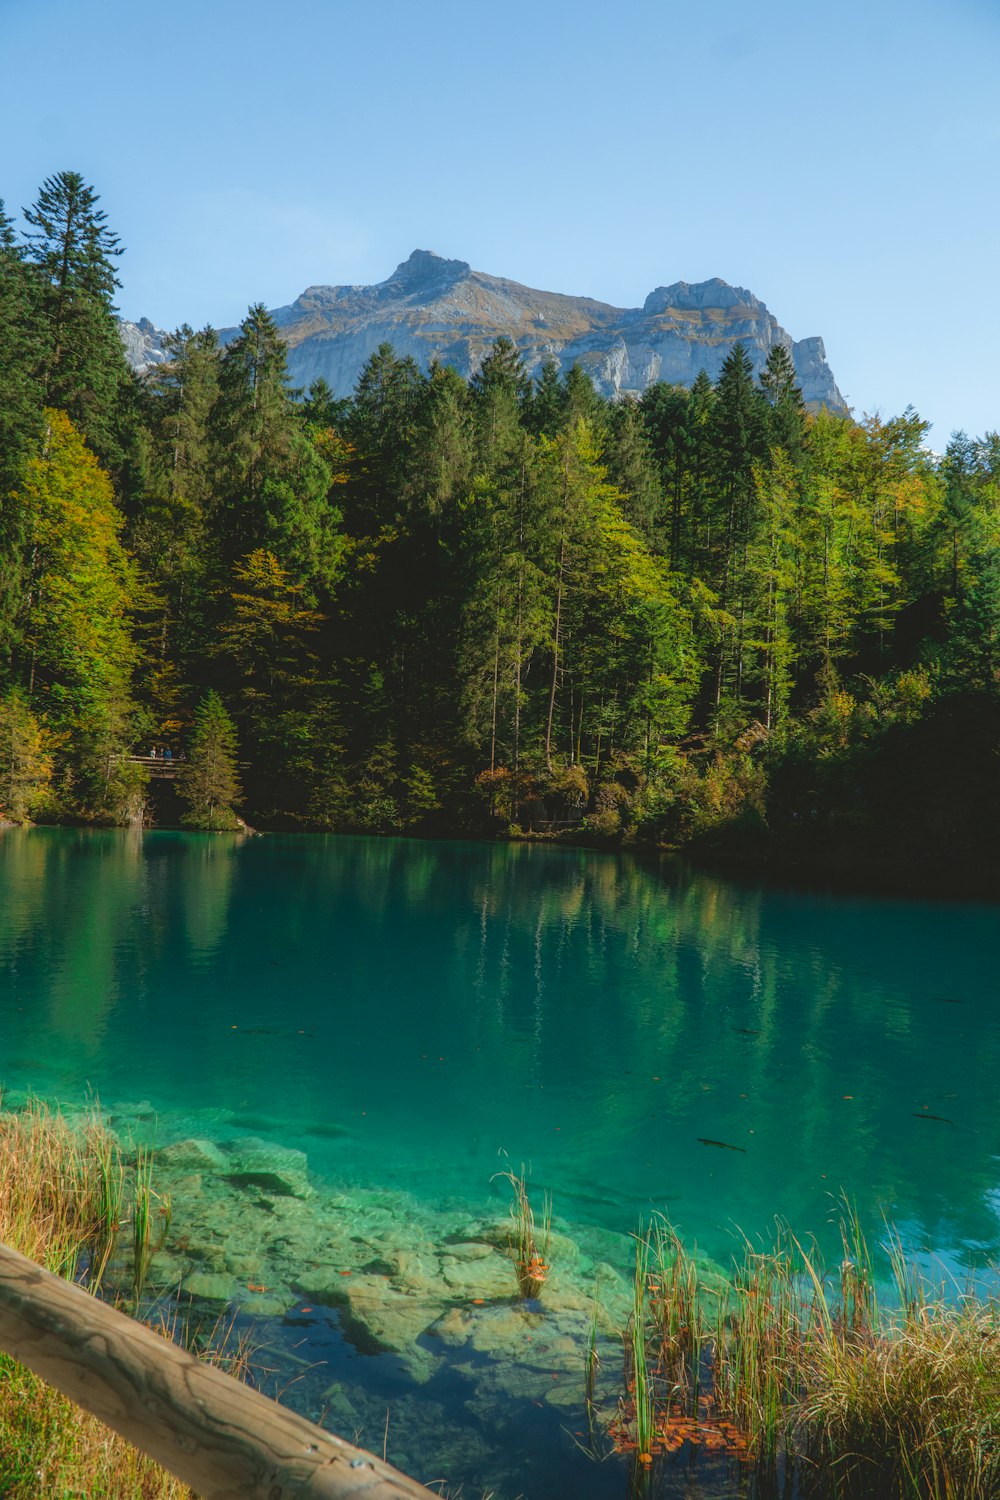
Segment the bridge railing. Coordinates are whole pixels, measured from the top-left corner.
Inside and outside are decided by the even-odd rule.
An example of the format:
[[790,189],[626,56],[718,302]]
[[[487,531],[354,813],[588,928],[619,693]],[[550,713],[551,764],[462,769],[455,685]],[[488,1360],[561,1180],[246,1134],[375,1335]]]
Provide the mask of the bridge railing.
[[0,1347],[159,1463],[207,1500],[440,1500],[432,1492],[373,1455],[325,1431],[231,1377],[7,1247],[0,1244]]

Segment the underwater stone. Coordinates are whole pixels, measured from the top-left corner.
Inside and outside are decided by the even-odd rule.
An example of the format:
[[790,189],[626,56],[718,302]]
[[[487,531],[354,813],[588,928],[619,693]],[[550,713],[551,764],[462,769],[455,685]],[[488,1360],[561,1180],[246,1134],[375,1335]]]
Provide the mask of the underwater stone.
[[193,1297],[203,1300],[224,1303],[235,1300],[236,1288],[234,1280],[226,1274],[199,1271],[187,1275],[182,1284],[182,1289]]
[[584,1393],[581,1381],[563,1379],[551,1382],[543,1398],[547,1404],[562,1409],[570,1409],[579,1407],[584,1404]]
[[268,1288],[267,1292],[256,1294],[241,1294],[237,1299],[242,1312],[250,1316],[265,1318],[270,1317],[282,1317],[294,1303],[296,1299],[292,1293],[284,1289],[276,1288]]
[[160,1149],[156,1154],[157,1163],[174,1170],[190,1172],[221,1172],[227,1169],[227,1159],[220,1149],[210,1140],[191,1138],[168,1145]]
[[487,1258],[493,1254],[494,1247],[481,1241],[469,1241],[471,1242],[448,1243],[444,1253],[458,1260],[479,1260]]
[[229,1155],[224,1170],[230,1181],[237,1187],[257,1187],[266,1192],[302,1198],[309,1196],[311,1192],[307,1176],[307,1158],[303,1152],[258,1138],[251,1137],[231,1143],[228,1148]]
[[441,1274],[447,1287],[471,1298],[477,1297],[485,1299],[508,1298],[517,1292],[516,1272],[512,1262],[494,1251],[488,1259],[478,1259],[471,1261],[457,1260],[447,1255],[441,1259]]
[[347,1292],[345,1284],[349,1273],[345,1275],[345,1268],[342,1263],[324,1263],[299,1269],[291,1280],[292,1287],[305,1298],[329,1306],[335,1306],[347,1302]]

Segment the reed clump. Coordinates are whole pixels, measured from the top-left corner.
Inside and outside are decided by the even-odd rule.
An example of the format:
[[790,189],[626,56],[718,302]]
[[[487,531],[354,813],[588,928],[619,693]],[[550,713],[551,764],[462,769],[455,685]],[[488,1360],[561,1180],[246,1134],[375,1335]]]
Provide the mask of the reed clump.
[[699,1283],[696,1263],[666,1224],[658,1221],[639,1235],[633,1315],[624,1337],[626,1390],[610,1435],[644,1467],[686,1443],[727,1455],[749,1472],[756,1496],[796,1493],[822,1500],[982,1500],[1000,1494],[1000,1300],[994,1295],[945,1296],[907,1263],[897,1241],[890,1240],[887,1290],[877,1293],[871,1255],[854,1214],[846,1210],[841,1225],[843,1255],[836,1269],[826,1272],[815,1251],[781,1228],[773,1249],[762,1255],[747,1245],[725,1295],[709,1294]]
[[[105,1294],[130,1303],[137,1302],[162,1225],[163,1203],[152,1190],[149,1155],[139,1154],[137,1171],[126,1167],[119,1145],[96,1114],[77,1126],[35,1101],[22,1110],[0,1112],[0,1240],[53,1272],[82,1283],[94,1291],[107,1286],[113,1270],[117,1286]],[[105,1500],[194,1500],[191,1490],[4,1353],[0,1355],[0,1493],[9,1500],[62,1500],[69,1496],[101,1496]]]
[[509,1182],[514,1195],[510,1210],[510,1228],[508,1236],[508,1252],[514,1264],[519,1294],[523,1299],[530,1300],[538,1298],[547,1279],[550,1267],[548,1261],[551,1226],[551,1198],[545,1194],[540,1222],[536,1221],[528,1195],[523,1163],[519,1174],[508,1168],[496,1175]]

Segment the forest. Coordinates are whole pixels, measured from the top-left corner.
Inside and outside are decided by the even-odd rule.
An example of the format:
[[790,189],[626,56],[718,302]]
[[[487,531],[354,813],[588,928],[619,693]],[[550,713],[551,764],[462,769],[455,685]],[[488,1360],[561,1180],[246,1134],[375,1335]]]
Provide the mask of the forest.
[[[638,399],[604,400],[579,367],[527,376],[516,346],[499,338],[468,382],[442,363],[425,372],[385,344],[372,354],[351,397],[290,388],[284,343],[264,305],[253,305],[235,334],[181,326],[169,339],[169,361],[140,377],[129,370],[115,317],[120,245],[91,186],[71,171],[46,180],[20,231],[0,203],[0,814],[6,821],[141,823],[475,836],[529,833],[740,851],[859,852],[987,864],[1000,822],[1000,434],[953,434],[943,454],[932,452],[918,414],[849,416],[805,409],[786,350],[774,346],[759,380],[743,345],[733,346],[715,383],[702,373],[690,389],[656,383]],[[160,785],[137,759],[156,752],[177,762],[177,780]]]

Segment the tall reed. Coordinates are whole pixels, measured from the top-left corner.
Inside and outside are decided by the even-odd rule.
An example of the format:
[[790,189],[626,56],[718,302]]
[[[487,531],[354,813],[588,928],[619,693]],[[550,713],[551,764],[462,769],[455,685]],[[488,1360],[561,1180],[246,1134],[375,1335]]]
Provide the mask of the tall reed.
[[695,1264],[669,1226],[657,1220],[638,1238],[633,1307],[625,1337],[625,1395],[611,1433],[620,1450],[655,1456],[692,1442],[702,1449],[726,1450],[751,1472],[753,1492],[762,1497],[797,1491],[818,1500],[989,1500],[1000,1494],[1000,1299],[995,1295],[945,1295],[910,1265],[892,1232],[886,1245],[893,1284],[879,1297],[872,1255],[851,1205],[845,1205],[841,1222],[842,1256],[834,1271],[827,1273],[816,1252],[781,1226],[772,1250],[763,1253],[746,1244],[727,1293],[712,1303],[698,1279]]
[[[152,1156],[148,1148],[138,1148],[134,1169],[132,1228],[132,1298],[135,1305],[140,1301],[154,1254],[163,1244],[169,1231],[172,1210],[169,1197],[154,1192],[152,1185]],[[158,1212],[153,1206],[159,1205]]]
[[522,1298],[530,1300],[538,1297],[547,1279],[551,1224],[551,1197],[544,1194],[541,1222],[537,1225],[527,1192],[524,1164],[519,1174],[510,1169],[495,1174],[510,1183],[515,1195],[510,1210],[510,1229],[508,1237],[508,1251],[514,1263],[519,1293]]

